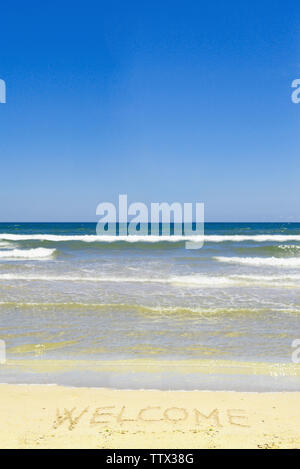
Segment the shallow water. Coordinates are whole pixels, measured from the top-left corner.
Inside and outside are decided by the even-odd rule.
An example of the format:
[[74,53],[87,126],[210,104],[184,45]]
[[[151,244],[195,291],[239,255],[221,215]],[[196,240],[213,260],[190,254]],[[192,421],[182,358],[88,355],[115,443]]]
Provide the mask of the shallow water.
[[[94,385],[133,386],[132,375],[137,373],[136,383],[143,383],[145,387],[195,388],[212,388],[237,389],[239,385],[250,389],[263,388],[263,378],[252,372],[247,373],[247,378],[233,378],[227,367],[216,370],[215,376],[198,369],[196,364],[205,361],[233,364],[237,362],[249,363],[280,364],[282,380],[272,378],[270,368],[265,367],[265,389],[297,389],[299,381],[297,366],[291,378],[284,365],[292,365],[293,340],[300,338],[300,224],[205,224],[205,244],[202,249],[186,250],[184,240],[172,237],[152,239],[97,238],[95,224],[0,224],[0,338],[6,342],[7,365],[0,365],[0,380],[9,382],[62,382],[66,384]],[[188,380],[178,368],[171,376],[166,368],[154,374],[142,370],[121,373],[122,366],[112,372],[81,366],[80,371],[49,368],[44,373],[28,368],[30,362],[69,361],[77,363],[122,361],[129,364],[138,359],[163,362],[170,360],[176,363],[189,360],[196,365]]]

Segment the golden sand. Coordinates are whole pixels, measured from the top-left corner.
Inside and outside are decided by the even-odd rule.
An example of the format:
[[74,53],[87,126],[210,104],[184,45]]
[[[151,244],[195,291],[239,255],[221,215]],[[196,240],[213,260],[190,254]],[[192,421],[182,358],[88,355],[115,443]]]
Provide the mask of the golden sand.
[[300,393],[263,393],[176,391],[128,391],[94,388],[75,388],[52,385],[11,385],[1,384],[0,389],[0,444],[1,448],[169,448],[300,448]]

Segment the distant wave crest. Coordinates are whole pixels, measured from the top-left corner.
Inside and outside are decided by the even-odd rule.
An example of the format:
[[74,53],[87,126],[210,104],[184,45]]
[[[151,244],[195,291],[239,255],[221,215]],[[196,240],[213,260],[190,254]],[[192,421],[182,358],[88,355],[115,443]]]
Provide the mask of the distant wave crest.
[[183,236],[175,235],[166,235],[158,236],[150,235],[146,236],[132,235],[127,236],[97,235],[62,235],[40,234],[20,234],[2,233],[0,236],[0,240],[9,241],[27,241],[36,240],[40,241],[61,242],[79,241],[89,243],[97,242],[102,243],[125,242],[132,243],[145,242],[143,243],[178,242],[183,242],[187,241],[196,242],[202,242],[202,241],[214,243],[229,242],[243,242],[247,241],[260,242],[286,242],[291,241],[300,242],[300,235],[274,235],[270,234],[258,235],[205,235],[204,237],[201,235]]

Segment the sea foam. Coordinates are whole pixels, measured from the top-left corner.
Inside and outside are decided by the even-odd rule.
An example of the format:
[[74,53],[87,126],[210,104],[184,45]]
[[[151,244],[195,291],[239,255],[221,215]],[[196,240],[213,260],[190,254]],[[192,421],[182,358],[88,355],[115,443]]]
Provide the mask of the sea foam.
[[282,258],[270,257],[266,258],[260,257],[228,257],[220,256],[218,257],[214,257],[214,259],[220,262],[233,264],[237,264],[253,266],[267,266],[274,267],[295,268],[300,268],[300,257],[286,258]]
[[82,282],[105,283],[124,283],[147,284],[166,284],[170,285],[194,288],[216,288],[239,287],[247,286],[264,287],[272,287],[289,288],[291,287],[300,288],[300,276],[294,275],[273,276],[239,275],[217,276],[199,275],[177,276],[168,277],[164,278],[160,277],[133,277],[111,276],[97,276],[49,275],[44,275],[20,274],[11,273],[7,274],[0,274],[0,281],[13,281],[17,280],[22,281],[71,282]]
[[36,249],[22,250],[16,249],[10,250],[0,251],[0,259],[38,259],[47,258],[52,256],[56,250],[55,249],[37,248]]
[[194,235],[190,236],[170,235],[163,235],[159,236],[151,235],[142,236],[136,235],[123,236],[103,235],[61,235],[39,234],[20,234],[2,233],[0,236],[0,240],[9,241],[28,241],[32,240],[58,242],[79,241],[90,243],[95,242],[105,243],[122,242],[134,243],[143,242],[151,243],[168,242],[182,242],[189,241],[198,243],[203,241],[212,243],[231,242],[243,242],[247,241],[260,242],[282,242],[293,241],[300,242],[300,235],[224,235]]

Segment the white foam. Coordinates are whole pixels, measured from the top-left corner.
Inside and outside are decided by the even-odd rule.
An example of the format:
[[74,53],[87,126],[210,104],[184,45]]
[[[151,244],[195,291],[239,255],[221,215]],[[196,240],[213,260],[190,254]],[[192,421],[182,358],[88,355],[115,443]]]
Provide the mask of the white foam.
[[300,235],[204,235],[206,236],[198,235],[186,236],[172,235],[156,236],[152,235],[144,236],[131,235],[127,236],[85,235],[61,235],[39,234],[32,234],[28,235],[22,234],[1,233],[0,236],[0,240],[13,241],[20,241],[33,240],[59,242],[68,241],[97,242],[110,243],[123,241],[131,243],[144,242],[152,243],[163,242],[182,242],[187,241],[200,243],[203,241],[216,243],[225,242],[242,242],[246,241],[261,242],[277,242],[296,241],[300,242]]
[[209,288],[244,287],[250,286],[251,287],[265,287],[300,288],[300,275],[279,275],[275,276],[271,275],[244,275],[232,274],[234,275],[222,276],[206,276],[202,275],[173,277],[167,283],[184,286],[191,287]]
[[300,250],[300,245],[279,245],[278,248],[286,251],[297,250],[297,251]]
[[220,262],[235,264],[247,265],[254,266],[269,266],[274,267],[295,268],[300,268],[300,257],[288,258],[282,258],[270,257],[266,258],[260,257],[225,257],[219,256],[221,257],[214,257],[214,259]]
[[277,281],[281,282],[290,281],[298,281],[298,285],[300,288],[300,274],[292,274],[286,273],[283,275],[249,275],[245,274],[245,275],[241,274],[231,275],[232,280],[233,279],[239,279],[248,281],[269,282],[273,282]]
[[167,283],[190,286],[212,287],[233,286],[236,282],[235,280],[230,278],[231,277],[217,276],[193,275],[190,276],[183,276],[173,277],[169,279]]
[[36,249],[22,250],[17,249],[2,251],[0,251],[0,259],[38,259],[47,258],[52,256],[56,250],[55,249],[37,248]]
[[0,274],[0,280],[12,280],[35,281],[60,281],[75,282],[122,283],[158,283],[179,285],[192,286],[214,287],[231,285],[236,283],[236,280],[224,277],[200,276],[183,276],[164,278],[157,278],[153,277],[148,278],[136,277],[110,277],[106,276],[96,277],[64,275],[60,276],[39,275],[5,274]]
[[[199,283],[199,279],[195,277],[182,277],[160,278],[124,277],[102,276],[98,277],[84,276],[63,275],[59,276],[55,275],[40,275],[6,274],[0,274],[0,280],[14,280],[37,281],[56,281],[79,282],[83,282],[126,283],[168,283],[166,284],[175,283],[181,283],[188,284],[189,282],[194,283]],[[203,277],[203,282],[207,283],[206,277]]]
[[0,241],[0,248],[11,249],[13,249],[17,247],[17,244],[16,243],[12,243],[4,241]]
[[300,275],[278,276],[237,275],[221,276],[209,276],[201,275],[179,276],[160,278],[125,277],[103,276],[96,277],[65,275],[60,276],[44,275],[0,274],[0,281],[35,281],[58,282],[84,282],[107,283],[130,283],[153,284],[167,284],[177,286],[196,288],[218,288],[250,286],[260,287],[264,286],[271,287],[291,287],[300,288]]
[[151,235],[145,236],[131,235],[127,236],[85,235],[50,235],[46,234],[24,235],[4,234],[0,234],[0,239],[10,241],[26,241],[33,240],[57,242],[70,241],[95,242],[111,243],[116,242],[127,242],[131,243],[142,242],[154,243],[161,242],[172,242],[191,241],[198,242],[203,240],[203,236],[198,235],[192,236],[181,236],[177,235],[167,236],[157,236]]
[[277,242],[296,241],[300,242],[300,235],[268,235],[263,235],[209,235],[205,236],[205,241],[210,242],[225,242],[229,241],[236,242],[252,241],[257,242]]

